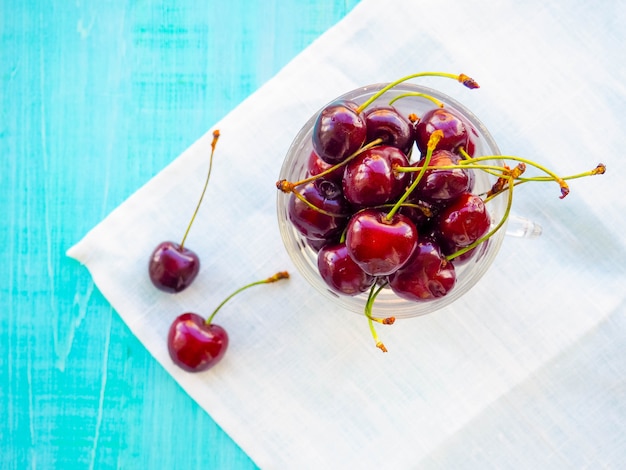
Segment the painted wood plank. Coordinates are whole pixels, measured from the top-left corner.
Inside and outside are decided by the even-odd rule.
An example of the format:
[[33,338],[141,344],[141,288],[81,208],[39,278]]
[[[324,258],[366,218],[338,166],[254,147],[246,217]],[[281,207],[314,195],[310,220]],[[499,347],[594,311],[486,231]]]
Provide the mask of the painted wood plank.
[[131,1],[21,2],[6,0],[0,2],[0,241],[4,281],[0,286],[0,469],[51,468],[256,468],[246,454],[202,411],[154,361],[96,289],[85,269],[64,256],[65,251],[106,215],[297,54],[356,5],[359,1],[321,2],[306,0],[228,1]]

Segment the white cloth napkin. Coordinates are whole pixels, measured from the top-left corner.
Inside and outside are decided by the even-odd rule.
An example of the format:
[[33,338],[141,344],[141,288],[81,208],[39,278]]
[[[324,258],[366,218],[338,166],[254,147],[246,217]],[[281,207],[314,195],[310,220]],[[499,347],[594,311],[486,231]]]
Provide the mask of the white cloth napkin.
[[[212,129],[88,233],[68,254],[86,265],[103,294],[156,359],[260,467],[269,469],[346,468],[615,468],[626,459],[626,326],[623,125],[626,92],[624,56],[626,7],[623,2],[463,1],[423,2],[366,0],[215,126],[221,133],[207,196],[186,244],[201,256],[202,269],[193,287],[176,296],[155,291],[147,277],[147,260],[152,249],[162,240],[180,240],[201,190],[207,166]],[[607,175],[571,181],[571,195],[560,201],[556,184],[540,183],[525,185],[516,192],[515,211],[539,221],[545,231],[535,240],[508,238],[489,273],[460,302],[437,313],[377,328],[390,353],[375,349],[364,317],[339,309],[305,284],[289,260],[277,230],[274,186],[286,150],[303,122],[337,95],[362,85],[387,81],[427,69],[472,75],[482,86],[473,92],[445,79],[423,79],[419,83],[441,89],[471,108],[490,129],[503,152],[535,159],[565,175],[593,168],[600,160],[608,165]],[[291,280],[247,291],[226,306],[215,320],[230,333],[231,345],[222,362],[203,374],[189,374],[173,366],[166,349],[166,332],[173,318],[186,310],[208,315],[222,298],[239,286],[285,269],[292,273]]]

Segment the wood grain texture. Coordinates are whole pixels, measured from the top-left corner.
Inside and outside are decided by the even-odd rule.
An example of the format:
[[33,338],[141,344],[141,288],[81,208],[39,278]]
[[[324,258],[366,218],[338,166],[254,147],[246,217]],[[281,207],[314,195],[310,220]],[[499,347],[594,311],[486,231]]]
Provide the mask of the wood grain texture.
[[0,286],[0,463],[2,469],[52,468],[245,469],[256,465],[181,389],[150,356],[94,286],[88,272],[64,252],[111,211],[316,38],[345,15],[359,1],[319,2],[313,0],[219,1],[109,1],[48,2],[0,0],[0,162],[0,241],[4,282]]

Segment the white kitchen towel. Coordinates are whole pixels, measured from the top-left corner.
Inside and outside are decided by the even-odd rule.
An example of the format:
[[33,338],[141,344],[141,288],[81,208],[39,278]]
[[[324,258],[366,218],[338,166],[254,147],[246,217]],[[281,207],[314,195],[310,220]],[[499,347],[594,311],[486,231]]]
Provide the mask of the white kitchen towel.
[[[364,0],[346,18],[328,31],[101,222],[67,253],[87,267],[100,290],[153,356],[262,469],[549,468],[616,468],[626,460],[626,284],[623,114],[626,110],[625,2],[461,1]],[[609,170],[606,175],[571,181],[571,194],[561,201],[555,183],[523,184],[515,194],[515,211],[541,223],[544,235],[534,240],[507,238],[491,270],[463,299],[437,313],[377,328],[389,351],[386,355],[375,348],[364,317],[339,309],[306,284],[294,268],[282,244],[277,225],[275,181],[288,146],[304,122],[332,98],[354,88],[428,70],[463,72],[478,80],[482,88],[470,91],[449,80],[429,78],[418,82],[442,90],[472,109],[491,131],[503,153],[520,155],[543,163],[561,174],[577,173],[604,162]],[[231,345],[221,363],[203,374],[189,374],[175,367],[167,354],[166,333],[173,318],[186,310],[208,315],[222,298],[239,286],[285,269],[293,274],[290,280],[244,292],[215,318],[230,333]],[[213,128],[221,130],[209,189],[186,244],[201,256],[202,270],[192,287],[177,296],[161,293],[152,286],[147,275],[147,258],[160,240],[180,240],[203,185]]]

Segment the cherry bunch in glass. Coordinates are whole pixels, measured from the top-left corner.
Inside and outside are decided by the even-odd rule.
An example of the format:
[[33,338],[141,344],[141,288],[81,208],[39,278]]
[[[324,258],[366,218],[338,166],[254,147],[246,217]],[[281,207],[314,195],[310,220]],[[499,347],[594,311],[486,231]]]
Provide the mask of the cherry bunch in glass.
[[[440,72],[425,72],[404,77],[387,85],[361,104],[345,99],[332,103],[320,111],[314,124],[306,177],[298,181],[279,180],[276,184],[278,189],[289,194],[288,219],[317,254],[317,268],[328,288],[339,295],[352,296],[368,293],[364,311],[377,347],[386,351],[372,323],[393,324],[394,317],[379,318],[373,314],[374,301],[382,289],[391,289],[398,297],[414,302],[428,302],[448,295],[457,284],[457,268],[484,251],[491,237],[504,226],[510,212],[515,186],[532,181],[550,181],[558,183],[561,199],[570,192],[567,180],[605,172],[605,165],[599,164],[591,171],[563,177],[542,165],[522,157],[499,155],[475,155],[478,133],[462,115],[433,97],[420,93],[405,93],[380,104],[385,93],[406,80],[423,76],[436,76],[455,79],[470,89],[478,88],[476,81],[464,74],[457,75]],[[433,105],[419,117],[416,113],[404,114],[394,105],[395,100],[417,96]],[[489,202],[497,197],[507,197],[504,215],[495,221],[490,214]],[[476,172],[487,172],[495,183],[486,191],[476,191],[475,186]],[[528,166],[538,171],[536,176],[524,176]]]

